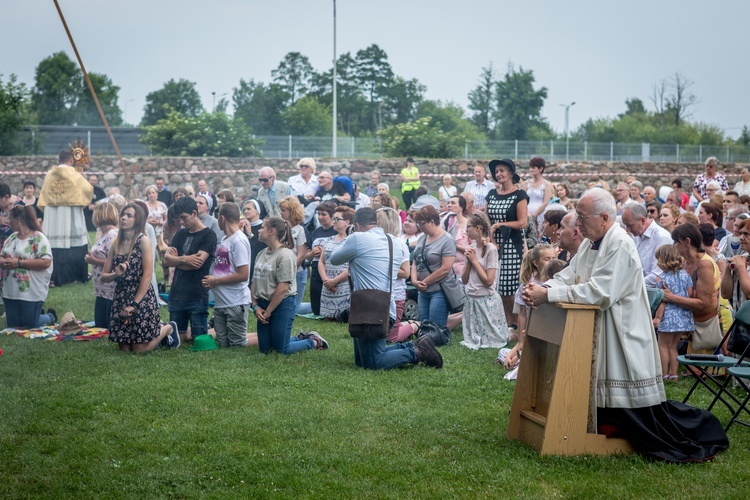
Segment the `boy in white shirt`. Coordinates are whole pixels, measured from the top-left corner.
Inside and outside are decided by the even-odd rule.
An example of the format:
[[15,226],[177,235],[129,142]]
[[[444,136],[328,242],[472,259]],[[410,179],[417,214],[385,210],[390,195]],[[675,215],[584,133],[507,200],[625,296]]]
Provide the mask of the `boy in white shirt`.
[[214,312],[214,326],[219,347],[243,346],[247,344],[247,324],[251,301],[249,285],[249,266],[251,258],[250,244],[244,233],[239,230],[240,210],[236,203],[226,202],[221,207],[218,213],[218,223],[225,236],[217,245],[212,273],[203,279],[203,287],[214,290],[215,303]]

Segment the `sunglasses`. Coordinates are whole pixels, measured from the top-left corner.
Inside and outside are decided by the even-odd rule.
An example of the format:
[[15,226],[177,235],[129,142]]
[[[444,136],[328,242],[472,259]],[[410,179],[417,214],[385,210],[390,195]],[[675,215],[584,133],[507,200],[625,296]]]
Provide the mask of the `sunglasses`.
[[649,213],[653,214],[657,213],[657,210],[653,209],[649,209],[648,212]]
[[270,180],[270,178],[259,178],[259,181],[262,182],[269,182]]

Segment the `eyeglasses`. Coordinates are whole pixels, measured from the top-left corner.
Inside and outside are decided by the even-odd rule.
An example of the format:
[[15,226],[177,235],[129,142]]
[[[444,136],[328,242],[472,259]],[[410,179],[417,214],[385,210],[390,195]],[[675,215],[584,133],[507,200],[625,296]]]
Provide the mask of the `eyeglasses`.
[[264,182],[269,182],[270,178],[259,178],[259,181],[263,183]]
[[331,219],[333,221],[331,222],[337,223],[337,222],[346,220],[346,219],[335,217]]
[[577,219],[579,219],[583,222],[593,217],[599,217],[600,215],[601,214],[587,215],[582,215],[581,213],[577,212],[576,213]]

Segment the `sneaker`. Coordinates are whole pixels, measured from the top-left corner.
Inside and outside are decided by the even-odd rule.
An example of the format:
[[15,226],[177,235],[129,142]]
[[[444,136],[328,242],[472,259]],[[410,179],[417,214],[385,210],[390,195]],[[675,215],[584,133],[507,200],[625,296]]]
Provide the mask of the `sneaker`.
[[443,358],[435,346],[433,340],[429,336],[425,335],[413,341],[413,348],[418,362],[422,362],[428,366],[432,366],[439,369],[443,367]]
[[310,337],[314,342],[316,350],[324,350],[329,348],[329,345],[326,340],[321,337],[317,332],[310,332]]
[[179,348],[181,342],[180,341],[179,330],[176,322],[173,321],[168,324],[172,327],[172,332],[164,338],[167,340],[167,346],[172,349]]
[[46,313],[52,315],[53,319],[53,324],[56,324],[58,321],[58,317],[56,313],[56,310],[52,308],[48,308]]
[[304,330],[300,330],[300,332],[297,337],[300,340],[304,340],[308,338],[312,337],[315,332],[309,332]]

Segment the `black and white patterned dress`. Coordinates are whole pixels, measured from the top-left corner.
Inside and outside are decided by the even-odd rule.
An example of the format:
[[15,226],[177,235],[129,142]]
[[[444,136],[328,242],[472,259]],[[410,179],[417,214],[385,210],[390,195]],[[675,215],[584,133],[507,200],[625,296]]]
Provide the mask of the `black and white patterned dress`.
[[[503,227],[495,231],[495,239],[498,243],[499,260],[498,293],[502,296],[511,296],[515,294],[519,286],[520,280],[520,268],[523,255],[523,231],[521,230]],[[526,191],[519,189],[507,194],[500,194],[496,189],[489,192],[486,198],[487,214],[491,223],[517,221],[517,207],[518,203],[525,200],[528,204],[528,196]]]

